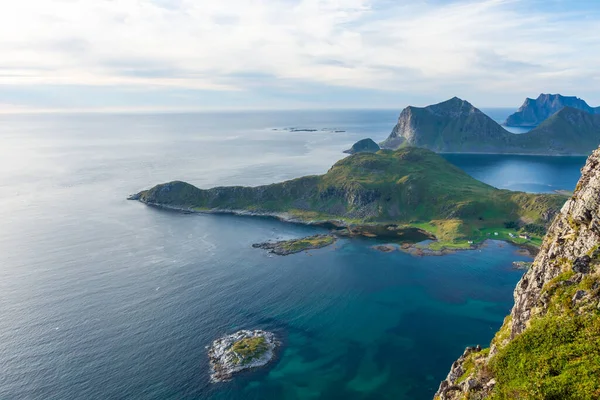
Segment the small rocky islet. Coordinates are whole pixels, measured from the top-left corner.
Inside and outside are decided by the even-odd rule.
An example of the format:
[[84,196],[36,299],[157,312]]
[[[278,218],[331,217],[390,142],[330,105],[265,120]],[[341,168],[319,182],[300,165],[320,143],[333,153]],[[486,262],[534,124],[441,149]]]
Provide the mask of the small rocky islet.
[[267,250],[271,253],[282,256],[293,254],[308,250],[323,248],[333,244],[337,241],[337,237],[331,234],[318,234],[312,236],[288,240],[273,242],[268,242],[253,244],[253,247]]
[[276,348],[280,345],[273,333],[261,330],[240,330],[238,332],[225,336],[214,341],[209,348],[208,353],[211,369],[211,382],[216,383],[230,380],[237,373],[251,369],[263,367],[274,359]]

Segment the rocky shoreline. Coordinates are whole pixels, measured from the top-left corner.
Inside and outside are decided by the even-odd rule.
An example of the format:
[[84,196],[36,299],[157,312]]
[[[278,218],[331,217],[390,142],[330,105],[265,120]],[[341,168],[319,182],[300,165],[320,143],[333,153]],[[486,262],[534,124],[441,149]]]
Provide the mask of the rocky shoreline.
[[230,380],[236,374],[243,371],[256,368],[263,367],[273,360],[275,356],[275,351],[279,344],[273,333],[261,330],[242,330],[233,334],[225,336],[214,341],[210,347],[208,353],[211,369],[211,382],[216,383]]

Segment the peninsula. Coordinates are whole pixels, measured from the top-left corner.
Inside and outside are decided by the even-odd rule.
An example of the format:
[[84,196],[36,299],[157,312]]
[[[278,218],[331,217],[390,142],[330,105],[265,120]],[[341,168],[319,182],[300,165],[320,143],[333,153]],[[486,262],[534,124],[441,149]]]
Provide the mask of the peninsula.
[[416,146],[444,153],[487,153],[510,154],[560,155],[588,155],[600,144],[600,114],[594,114],[571,107],[563,107],[546,119],[538,126],[529,132],[521,134],[510,133],[494,120],[468,102],[455,97],[447,101],[421,108],[409,106],[401,112],[398,122],[387,139],[380,144],[382,148],[395,149],[406,146]]
[[395,151],[383,150],[373,153],[357,153],[339,161],[324,175],[304,177],[270,185],[254,187],[220,187],[204,190],[184,182],[176,181],[158,185],[129,197],[149,205],[189,212],[226,213],[275,217],[287,221],[324,226],[337,229],[348,235],[390,237],[401,240],[420,235],[423,239],[437,239],[436,246],[470,247],[473,242],[478,243],[490,238],[520,242],[514,233],[519,229],[530,230],[531,244],[537,244],[547,225],[568,197],[558,194],[531,194],[497,189],[473,178],[435,153],[425,149],[407,147]]

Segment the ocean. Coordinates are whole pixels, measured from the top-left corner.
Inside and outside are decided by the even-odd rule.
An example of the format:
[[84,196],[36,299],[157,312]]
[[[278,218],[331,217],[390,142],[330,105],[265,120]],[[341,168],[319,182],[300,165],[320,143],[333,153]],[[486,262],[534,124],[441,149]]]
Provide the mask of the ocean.
[[[362,239],[341,240],[334,246],[282,258],[251,247],[252,243],[310,235],[323,229],[279,222],[271,219],[166,212],[125,200],[128,195],[168,180],[184,180],[203,188],[219,185],[259,185],[310,174],[323,174],[357,140],[368,136],[379,142],[389,134],[398,116],[398,110],[351,110],[347,111],[244,112],[138,115],[81,114],[77,115],[0,115],[0,324],[0,399],[429,399],[466,345],[487,345],[512,305],[512,291],[522,272],[511,268],[512,261],[528,260],[508,244],[491,241],[482,249],[438,257],[414,257],[400,252],[381,253],[371,249],[378,241]],[[573,189],[586,158],[444,155],[476,178],[498,187],[536,192]],[[206,348],[215,338],[240,329],[264,329],[274,331],[283,344],[275,362],[263,369],[243,374],[228,383],[210,384]],[[285,128],[316,129],[294,133]]]

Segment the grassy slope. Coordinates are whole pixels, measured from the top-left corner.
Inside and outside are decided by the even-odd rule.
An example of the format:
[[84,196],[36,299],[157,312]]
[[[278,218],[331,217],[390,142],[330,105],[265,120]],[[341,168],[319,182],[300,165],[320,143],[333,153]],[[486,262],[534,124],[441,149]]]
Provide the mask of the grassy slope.
[[486,229],[501,229],[508,220],[544,224],[543,214],[549,209],[558,210],[567,198],[560,195],[535,195],[496,189],[473,178],[431,151],[415,148],[404,148],[396,151],[383,150],[376,153],[361,153],[350,156],[336,163],[325,175],[307,177],[261,187],[225,187],[202,190],[182,182],[171,182],[140,193],[140,200],[150,203],[201,210],[240,210],[265,213],[286,213],[302,221],[325,220],[342,220],[349,224],[382,223],[393,223],[420,227],[436,235],[439,239],[449,241],[462,241],[473,238],[486,238]]

